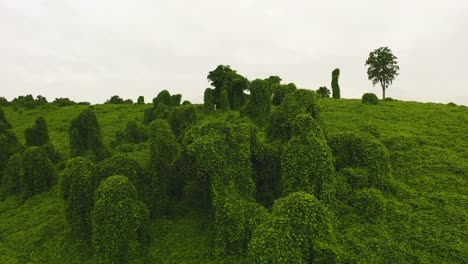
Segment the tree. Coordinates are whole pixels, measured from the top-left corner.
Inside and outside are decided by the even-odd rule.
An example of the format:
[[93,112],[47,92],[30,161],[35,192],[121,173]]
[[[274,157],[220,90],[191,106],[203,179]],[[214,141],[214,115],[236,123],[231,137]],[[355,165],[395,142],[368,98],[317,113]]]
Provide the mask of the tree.
[[265,125],[268,121],[268,119],[271,109],[270,101],[271,93],[268,81],[257,79],[250,84],[250,88],[251,94],[248,102],[241,111],[241,115],[246,115],[250,116],[253,121],[257,124],[261,126]]
[[336,99],[340,99],[340,88],[338,82],[339,77],[340,73],[340,70],[338,68],[332,71],[332,80],[331,84],[332,90],[332,98]]
[[115,95],[113,96],[104,103],[106,104],[124,104],[124,100],[117,95]]
[[23,154],[22,162],[24,171],[22,182],[23,190],[23,199],[25,200],[32,196],[49,190],[53,183],[56,177],[56,173],[54,167],[50,161],[46,153],[39,147],[34,146],[27,149]]
[[38,117],[35,122],[35,125],[31,128],[26,129],[25,132],[26,145],[31,146],[41,146],[45,144],[49,143],[49,138],[48,129],[46,121],[43,117]]
[[330,91],[327,87],[324,86],[320,87],[317,91],[317,93],[321,95],[322,98],[330,98]]
[[144,97],[143,96],[139,96],[137,100],[137,104],[145,104],[144,99]]
[[387,47],[382,47],[370,52],[370,53],[365,65],[369,66],[367,71],[368,75],[368,79],[371,80],[373,85],[380,83],[382,89],[383,95],[383,99],[385,99],[385,91],[388,87],[398,75],[399,67],[397,64],[397,57],[393,55],[391,50]]

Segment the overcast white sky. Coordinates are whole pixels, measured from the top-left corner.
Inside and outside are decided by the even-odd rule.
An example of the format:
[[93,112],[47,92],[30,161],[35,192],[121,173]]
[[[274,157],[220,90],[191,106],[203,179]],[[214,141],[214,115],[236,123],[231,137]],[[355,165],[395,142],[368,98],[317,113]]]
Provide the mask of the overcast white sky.
[[360,98],[364,92],[374,92],[381,98],[381,87],[374,87],[367,79],[365,62],[370,51],[382,46],[388,46],[398,58],[401,73],[387,91],[387,96],[403,100],[468,104],[468,0],[424,1],[333,0],[323,1],[292,0],[286,1],[264,0],[184,0],[151,1],[139,0],[124,1],[114,0],[0,0],[0,95],[11,99],[19,95],[29,94],[46,96],[50,101],[57,97],[68,97],[74,100],[101,103],[113,95],[134,99],[143,94],[148,102],[163,89],[183,94],[183,100],[202,102],[203,90],[210,85],[205,76],[219,64],[227,64],[251,80],[277,74],[285,83],[294,82],[298,87],[316,89],[321,85],[330,88],[331,72],[336,67],[341,69],[340,83],[342,98]]

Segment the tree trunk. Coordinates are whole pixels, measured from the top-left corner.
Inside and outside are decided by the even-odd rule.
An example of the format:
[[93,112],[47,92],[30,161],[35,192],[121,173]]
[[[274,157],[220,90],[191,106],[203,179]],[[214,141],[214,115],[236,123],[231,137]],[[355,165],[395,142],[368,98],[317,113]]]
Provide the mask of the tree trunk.
[[386,91],[385,86],[382,86],[383,98],[384,101],[385,97],[385,89]]

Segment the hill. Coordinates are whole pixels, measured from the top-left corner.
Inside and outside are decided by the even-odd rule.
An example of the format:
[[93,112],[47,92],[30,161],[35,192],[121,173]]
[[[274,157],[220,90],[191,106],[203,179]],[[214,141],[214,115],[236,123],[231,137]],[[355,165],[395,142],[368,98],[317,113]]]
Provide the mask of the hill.
[[[320,104],[322,109],[317,119],[324,134],[324,140],[333,153],[333,169],[336,173],[336,194],[338,202],[326,202],[326,198],[320,198],[328,209],[334,241],[323,240],[322,244],[313,244],[313,252],[332,252],[330,259],[318,259],[328,254],[318,253],[311,258],[324,262],[371,263],[467,263],[468,252],[468,108],[461,106],[398,101],[382,101],[377,105],[362,104],[360,100],[342,99],[321,99]],[[225,235],[240,235],[249,226],[260,225],[252,234],[256,243],[268,235],[259,232],[270,224],[275,226],[275,216],[281,215],[281,206],[288,204],[284,179],[279,193],[266,179],[274,178],[280,171],[270,171],[279,156],[284,164],[288,164],[285,155],[274,155],[275,141],[270,140],[271,126],[254,124],[239,111],[208,111],[201,105],[195,105],[197,119],[189,126],[181,126],[181,132],[175,129],[178,123],[168,122],[175,133],[174,141],[181,146],[180,154],[170,169],[174,177],[169,176],[169,210],[150,219],[146,225],[149,238],[146,248],[129,261],[133,263],[250,263],[253,245],[240,245],[230,237],[223,241]],[[36,119],[41,116],[47,121],[51,145],[62,155],[62,161],[55,165],[58,175],[57,183],[48,191],[35,195],[23,202],[21,194],[5,195],[0,203],[0,263],[94,263],[93,249],[90,245],[71,236],[66,213],[66,203],[62,197],[61,183],[70,153],[69,128],[72,120],[89,107],[84,105],[58,107],[51,103],[31,109],[4,107],[5,116],[21,144],[26,145],[24,130],[33,126]],[[256,222],[255,216],[232,227],[232,215],[238,212],[236,202],[221,219],[222,210],[215,203],[230,197],[231,192],[217,197],[213,190],[210,198],[215,205],[208,206],[198,188],[192,176],[196,171],[176,169],[197,162],[197,170],[209,174],[212,188],[217,188],[213,174],[230,175],[202,163],[202,159],[214,158],[210,152],[202,155],[197,153],[213,146],[229,159],[229,172],[236,172],[232,182],[242,181],[244,167],[235,166],[252,160],[253,180],[258,204],[252,205],[248,199],[243,207],[265,216]],[[146,111],[155,106],[147,104],[106,104],[92,106],[100,126],[104,145],[116,145],[116,132],[125,131],[128,121],[134,120],[145,129],[152,131],[164,131],[159,127],[144,124]],[[377,177],[378,172],[360,174],[360,167],[344,168],[340,162],[356,159],[362,163],[369,151],[366,144],[382,147],[383,158],[369,161],[378,164],[388,157],[389,169],[381,183],[371,184],[371,177]],[[158,138],[149,132],[150,141],[139,143],[125,143],[110,149],[112,154],[123,154],[133,159],[149,174],[154,155],[151,144]],[[243,131],[256,131],[255,142],[246,149],[241,138],[234,140],[239,147],[227,144],[225,150],[221,142],[230,142],[230,136],[223,137],[210,131],[228,130],[235,137]],[[360,135],[353,142],[358,142],[356,157],[341,157],[342,144],[339,138]],[[294,136],[280,144],[291,148],[293,160],[308,143],[292,145]],[[273,160],[271,168],[259,165],[263,161],[257,153],[265,148],[273,150],[261,152]],[[251,151],[254,158],[241,159],[246,150]],[[224,234],[219,234],[220,224],[226,224]],[[272,113],[277,113],[282,106],[272,106]],[[176,120],[182,120],[183,114],[172,114]],[[176,106],[165,113],[170,113],[185,106]],[[165,150],[161,159],[165,159],[169,152]],[[183,159],[185,154],[191,157],[189,162]],[[301,128],[293,127],[293,134],[298,132]],[[317,191],[317,198],[326,195]],[[282,165],[281,174],[288,173]],[[228,252],[238,246],[240,251]],[[242,197],[248,191],[238,191]],[[171,120],[166,114],[162,119]]]

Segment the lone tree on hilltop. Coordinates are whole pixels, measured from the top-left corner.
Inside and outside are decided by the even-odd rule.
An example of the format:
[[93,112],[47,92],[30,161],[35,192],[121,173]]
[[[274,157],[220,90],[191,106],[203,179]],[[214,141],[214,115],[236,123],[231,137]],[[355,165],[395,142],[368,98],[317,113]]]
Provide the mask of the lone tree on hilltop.
[[382,47],[370,52],[370,53],[365,65],[370,65],[367,71],[369,80],[372,80],[373,85],[380,83],[382,89],[383,95],[383,99],[385,99],[385,91],[388,87],[398,75],[399,67],[397,64],[397,57],[393,55],[391,50],[387,47]]

